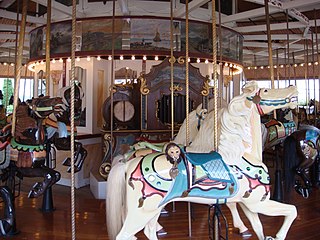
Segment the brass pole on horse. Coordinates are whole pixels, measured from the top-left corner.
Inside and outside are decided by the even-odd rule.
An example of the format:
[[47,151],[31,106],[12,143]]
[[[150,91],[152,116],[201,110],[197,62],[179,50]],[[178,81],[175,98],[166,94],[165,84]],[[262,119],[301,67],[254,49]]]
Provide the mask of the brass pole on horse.
[[[304,68],[305,78],[307,81],[306,98],[306,103],[307,107],[309,105],[310,93],[310,88],[309,71],[309,46],[308,41],[309,40],[305,39],[305,61]],[[310,111],[310,107],[308,107],[309,109]]]
[[72,240],[76,240],[76,232],[75,211],[75,165],[74,167],[75,145],[74,143],[75,139],[75,126],[74,122],[75,108],[74,102],[75,96],[75,62],[76,40],[76,10],[77,0],[73,0],[72,3],[72,34],[71,57],[71,96],[71,130],[70,128],[71,134],[71,147],[70,145],[71,151],[71,218],[72,236]]
[[[187,0],[185,3],[185,8],[186,8],[185,12],[186,18],[185,16],[186,34],[185,32],[186,38],[186,49],[185,54],[186,52],[185,60],[186,68],[185,72],[186,80],[186,146],[188,146],[190,141],[189,136],[189,17],[188,4],[189,0]],[[188,212],[189,232],[189,236],[190,238],[192,234],[191,217],[191,204],[192,203],[188,202]]]
[[289,32],[288,33],[289,29],[289,23],[288,10],[286,10],[286,18],[287,34],[287,55],[285,67],[286,70],[288,66],[288,75],[287,75],[287,71],[285,71],[285,75],[287,76],[288,76],[289,85],[291,85],[291,79],[290,58],[290,41],[289,43],[290,39]]
[[277,69],[276,67],[277,71],[276,70],[277,74],[277,78],[278,88],[279,88],[280,77],[279,66],[279,52],[277,48],[276,50],[276,63]]
[[[212,7],[211,5],[212,11],[212,25],[211,23],[212,31],[212,55],[213,73],[213,77],[214,85],[213,87],[214,101],[214,146],[215,150],[217,150],[218,145],[217,130],[217,109],[218,103],[217,105],[218,99],[218,87],[217,66],[217,50],[216,21],[216,17],[215,0],[212,0]],[[220,66],[220,74],[221,76],[223,74],[221,70],[222,70]],[[221,40],[220,42],[220,47],[221,45]],[[222,55],[221,53],[220,51],[220,55]]]
[[311,31],[312,49],[312,61],[313,65],[312,63],[313,80],[313,88],[314,104],[314,111],[313,115],[314,125],[316,125],[316,97],[315,99],[316,93],[315,76],[315,66],[314,62],[315,64],[314,47],[314,36],[313,38],[314,33],[312,32]]
[[296,65],[297,67],[295,60],[295,55],[293,51],[292,53],[293,64],[293,68],[294,78],[295,86],[297,86],[296,71]]
[[174,137],[174,93],[173,89],[174,77],[174,68],[175,58],[173,52],[173,0],[170,0],[170,54],[170,75],[171,79],[170,80],[171,98],[171,139],[175,138]]
[[50,41],[51,29],[51,6],[52,0],[47,0],[47,16],[46,35],[46,74],[46,95],[49,96],[50,94],[50,45],[51,39]]
[[[315,40],[316,44],[317,60],[318,66],[317,64],[318,72],[318,80],[320,84],[320,58],[318,42],[318,29],[317,24],[316,13],[316,9],[314,9],[314,13],[315,29],[315,38],[316,38]],[[319,96],[320,98],[320,87],[319,89]],[[316,110],[319,111],[319,109]],[[319,99],[318,100],[320,101]],[[315,102],[316,104],[316,101]]]
[[[269,4],[268,6],[269,1],[268,0],[264,0],[265,6],[266,24],[267,31],[268,47],[268,51],[269,55],[268,57],[270,69],[271,89],[272,88],[273,90],[274,86],[274,71],[273,60],[272,47],[271,32],[270,27],[269,10]],[[276,118],[276,111],[273,111],[274,118]]]
[[27,1],[23,1],[22,12],[21,24],[20,26],[19,41],[17,53],[16,69],[15,74],[15,80],[14,97],[14,101],[13,106],[14,106],[13,110],[12,129],[12,136],[15,136],[16,118],[16,112],[18,104],[19,94],[19,86],[21,75],[22,65],[22,61],[24,42],[25,37],[26,21],[27,15],[28,1],[26,0]]
[[110,137],[111,135],[110,144],[110,156],[111,162],[112,164],[113,158],[113,127],[114,117],[113,119],[114,111],[114,104],[113,100],[114,88],[114,83],[115,79],[114,74],[114,56],[115,32],[115,0],[113,0],[113,4],[112,27],[112,51],[111,56],[112,54],[111,65],[111,72],[110,70],[111,75],[110,96],[111,103],[110,104]]

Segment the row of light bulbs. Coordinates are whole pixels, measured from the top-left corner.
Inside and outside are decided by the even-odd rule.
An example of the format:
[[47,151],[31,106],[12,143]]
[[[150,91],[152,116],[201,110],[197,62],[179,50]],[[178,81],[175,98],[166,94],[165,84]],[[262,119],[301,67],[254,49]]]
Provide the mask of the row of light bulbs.
[[[226,67],[232,68],[233,70],[233,75],[240,74],[243,70],[242,66],[237,65],[237,64],[225,62],[226,63],[219,63],[219,65],[223,65],[222,64]],[[41,64],[41,65],[45,64],[45,60],[40,60],[42,61],[37,61],[29,64],[28,66],[29,70],[34,71],[34,67]],[[195,58],[194,57],[193,61],[199,63],[203,62],[203,63],[207,64],[212,63],[212,60],[207,59]],[[63,63],[63,58],[59,58],[57,61],[54,57],[51,61],[51,63],[55,64],[56,62]],[[120,57],[114,57],[120,60],[129,59],[123,55],[118,56]],[[147,55],[143,55],[142,58],[145,61],[149,59],[150,60],[151,58],[146,56]],[[161,58],[157,55],[152,58],[157,61]],[[132,60],[136,60],[136,56],[135,55],[131,55],[130,59]],[[91,61],[92,56],[87,56],[86,59],[88,62]],[[78,56],[75,60],[78,62],[81,61],[82,58]],[[101,56],[97,56],[96,58],[99,62],[102,58]],[[112,60],[112,56],[110,55],[106,58],[111,61]],[[69,56],[66,60],[67,62],[71,62],[71,58]],[[192,59],[189,57],[187,62],[191,62]]]
[[[279,68],[290,67],[288,66],[294,67],[298,67],[298,66],[302,67],[307,65],[310,66],[315,65],[313,66],[317,66],[320,64],[317,62],[313,62],[315,63],[309,62],[308,64],[304,63],[296,64],[283,65],[285,64],[278,65],[280,66],[274,65],[274,67],[275,69],[279,67]],[[246,68],[246,69],[251,70],[262,69],[266,68],[270,69],[270,66],[259,66],[261,67],[255,66],[249,66],[247,67]]]

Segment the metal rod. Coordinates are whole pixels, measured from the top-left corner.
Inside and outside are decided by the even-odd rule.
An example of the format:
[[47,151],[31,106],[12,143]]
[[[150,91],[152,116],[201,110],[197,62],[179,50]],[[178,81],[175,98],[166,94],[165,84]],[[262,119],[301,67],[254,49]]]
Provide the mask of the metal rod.
[[110,144],[110,156],[111,162],[112,164],[113,158],[113,135],[114,111],[114,91],[113,93],[114,87],[114,83],[115,79],[114,74],[114,54],[115,36],[115,0],[113,0],[113,4],[112,27],[112,51],[111,68],[111,72],[110,70],[111,75],[110,98],[111,101],[110,106],[110,133],[111,137]]
[[268,0],[264,0],[265,4],[266,23],[267,32],[268,44],[269,61],[270,71],[271,87],[274,88],[274,71],[272,53],[272,46],[271,35],[270,24],[269,13],[269,9]]
[[75,133],[74,114],[74,109],[75,77],[75,62],[76,40],[76,12],[77,0],[73,0],[72,3],[72,33],[71,56],[71,83],[70,81],[71,89],[71,122],[70,126],[71,136],[71,142],[70,146],[71,150],[71,216],[72,236],[72,240],[76,240],[76,232],[75,209],[75,168],[74,159],[75,153],[74,149]]
[[49,96],[50,94],[50,46],[51,24],[51,5],[52,1],[51,0],[47,0],[47,16],[46,35],[46,95]]
[[173,89],[174,75],[174,64],[175,60],[173,52],[173,11],[173,0],[170,0],[170,51],[171,55],[170,60],[170,68],[171,78],[170,82],[171,96],[171,138],[173,141],[174,135],[174,93]]
[[285,65],[286,69],[288,66],[288,75],[289,85],[291,85],[291,81],[290,64],[290,41],[289,43],[290,39],[289,32],[288,33],[289,29],[289,23],[288,10],[286,10],[286,18],[287,34],[287,56],[286,67]]
[[14,104],[13,102],[14,109],[13,109],[12,130],[12,136],[15,136],[16,116],[16,112],[18,104],[19,94],[19,87],[21,75],[22,67],[22,60],[24,43],[25,35],[26,24],[27,12],[28,4],[28,0],[24,1],[23,0],[22,11],[22,16],[20,25],[19,42],[17,52],[16,68],[15,77]]

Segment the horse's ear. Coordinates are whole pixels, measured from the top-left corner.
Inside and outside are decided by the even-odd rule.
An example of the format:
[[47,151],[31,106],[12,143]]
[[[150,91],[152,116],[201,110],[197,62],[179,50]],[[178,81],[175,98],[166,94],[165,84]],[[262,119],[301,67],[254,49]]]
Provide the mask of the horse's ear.
[[248,81],[244,86],[242,89],[243,93],[249,94],[251,93],[255,93],[257,92],[259,88],[258,87],[258,83],[255,81]]

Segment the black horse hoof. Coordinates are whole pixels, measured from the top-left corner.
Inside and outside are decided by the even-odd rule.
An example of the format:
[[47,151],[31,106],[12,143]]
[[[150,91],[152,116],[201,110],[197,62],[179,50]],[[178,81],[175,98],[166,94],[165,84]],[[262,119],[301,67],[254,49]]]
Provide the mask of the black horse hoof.
[[[74,169],[74,173],[76,173],[80,171],[81,169],[82,168],[78,168],[75,164]],[[71,173],[71,166],[70,166],[67,171],[69,173]]]
[[62,165],[67,166],[71,166],[71,158],[70,157],[66,158],[63,162]]
[[44,193],[45,190],[43,184],[39,182],[38,182],[34,184],[33,188],[29,191],[28,198],[36,198],[40,196]]

